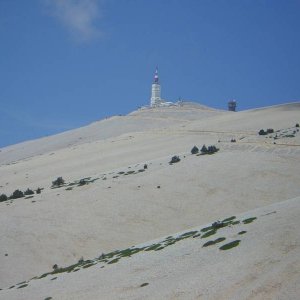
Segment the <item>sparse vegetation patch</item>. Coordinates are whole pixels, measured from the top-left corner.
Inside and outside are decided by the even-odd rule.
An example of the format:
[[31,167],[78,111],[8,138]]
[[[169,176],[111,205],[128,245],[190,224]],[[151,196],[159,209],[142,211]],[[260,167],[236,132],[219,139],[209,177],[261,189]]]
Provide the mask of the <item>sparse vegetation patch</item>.
[[200,237],[202,238],[206,238],[210,236],[215,234],[217,231],[216,229],[211,229],[213,230],[208,231],[204,234]]
[[242,221],[244,224],[248,224],[253,222],[253,221],[257,219],[256,217],[251,217],[253,218],[248,218]]
[[218,238],[218,239],[206,242],[202,247],[206,247],[209,246],[214,245],[223,241],[227,238],[223,237],[220,237],[222,238]]
[[219,248],[221,250],[228,250],[237,246],[240,244],[241,240],[236,240],[234,241],[224,245]]
[[[142,251],[159,251],[180,241],[189,238],[195,238],[197,237],[206,238],[217,233],[218,230],[224,227],[241,223],[233,216],[220,221],[213,222],[210,226],[197,230],[185,232],[177,236],[169,236],[157,243],[142,247],[133,247],[122,250],[116,250],[106,254],[102,253],[99,257],[92,260],[84,260],[82,256],[77,263],[64,267],[59,267],[57,264],[53,265],[53,269],[51,272],[45,273],[38,277],[37,276],[26,282],[20,283],[18,288],[25,287],[29,284],[31,280],[40,279],[44,278],[50,275],[56,275],[62,273],[76,272],[82,269],[88,268],[97,264],[98,263],[106,264],[108,265],[117,263],[121,258],[128,258]],[[221,250],[227,250],[237,246],[240,242],[240,239],[235,241],[231,242],[224,245],[219,248]],[[221,237],[214,240],[209,241],[203,244],[203,247],[211,246],[224,241],[226,237]],[[243,220],[244,225],[256,219],[255,217]],[[242,231],[238,233],[241,235],[246,233],[246,231]],[[55,280],[57,276],[50,279],[51,280]],[[100,267],[104,269],[104,265]],[[13,288],[16,286],[12,286],[9,288]]]

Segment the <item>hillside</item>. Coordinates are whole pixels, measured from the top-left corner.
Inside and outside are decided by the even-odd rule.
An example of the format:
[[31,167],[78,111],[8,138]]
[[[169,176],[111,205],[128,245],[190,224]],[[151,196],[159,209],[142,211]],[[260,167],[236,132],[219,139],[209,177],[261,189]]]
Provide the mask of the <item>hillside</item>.
[[206,230],[211,224],[195,228],[111,254],[103,255],[91,260],[82,262],[68,270],[44,275],[26,282],[20,283],[8,290],[2,292],[3,299],[53,299],[202,299],[298,299],[300,292],[300,264],[299,257],[300,239],[299,230],[300,197],[275,204],[229,218],[226,226],[217,230],[215,234],[205,238]]
[[[295,103],[234,113],[216,110],[189,103],[181,107],[158,108],[137,111],[125,116],[112,117],[72,131],[3,148],[0,153],[0,192],[9,195],[16,189],[21,190],[43,188],[42,193],[27,199],[23,198],[0,202],[0,240],[1,246],[0,299],[33,299],[43,299],[50,295],[54,299],[87,299],[95,299],[95,295],[103,293],[105,299],[119,299],[122,294],[127,299],[156,298],[159,292],[168,299],[197,298],[202,293],[206,299],[232,298],[239,299],[236,290],[246,289],[244,299],[251,298],[251,287],[259,289],[259,268],[252,274],[248,269],[254,264],[267,259],[267,254],[274,245],[274,257],[268,259],[277,261],[282,245],[293,248],[271,269],[282,277],[274,278],[282,285],[274,290],[274,295],[288,295],[294,300],[297,291],[293,286],[299,279],[299,273],[289,274],[293,280],[289,283],[283,277],[287,266],[299,261],[299,237],[296,233],[300,191],[299,185],[300,135],[295,123],[299,123],[300,103]],[[53,281],[45,280],[36,281],[23,289],[6,288],[53,270],[53,265],[68,266],[77,262],[82,256],[84,260],[96,258],[101,254],[143,243],[235,215],[247,218],[247,210],[259,219],[249,226],[250,230],[240,246],[223,254],[227,259],[221,257],[218,249],[196,252],[203,244],[201,239],[188,239],[160,251],[145,253],[100,270],[98,265],[73,274],[63,274]],[[191,155],[190,150],[196,144],[200,149],[203,144],[217,146],[220,150],[212,155]],[[51,182],[60,176],[65,179],[66,185],[52,189]],[[222,275],[216,276],[219,267],[230,270],[224,281]],[[136,287],[142,277],[150,285],[142,289]],[[275,132],[265,135],[258,135],[259,130],[273,128]],[[181,160],[174,164],[168,164],[173,155],[178,155]],[[278,212],[264,218],[257,217],[274,210]],[[187,256],[186,271],[180,262]],[[204,261],[206,267],[197,264],[193,265],[193,261]],[[232,238],[230,230],[226,228],[226,238]],[[158,264],[166,274],[159,276]],[[266,282],[270,269],[268,265],[265,270]],[[257,299],[263,299],[263,293],[257,293]],[[235,266],[233,260],[236,254],[239,258]],[[178,278],[182,276],[182,285],[178,286]],[[248,250],[252,253],[247,261],[246,256]],[[86,184],[80,185],[79,181],[84,178]],[[208,274],[206,279],[200,284],[204,274]],[[189,294],[191,289],[199,294]],[[121,282],[117,289],[115,282]],[[193,272],[187,272],[193,266]],[[275,228],[270,235],[270,228]]]

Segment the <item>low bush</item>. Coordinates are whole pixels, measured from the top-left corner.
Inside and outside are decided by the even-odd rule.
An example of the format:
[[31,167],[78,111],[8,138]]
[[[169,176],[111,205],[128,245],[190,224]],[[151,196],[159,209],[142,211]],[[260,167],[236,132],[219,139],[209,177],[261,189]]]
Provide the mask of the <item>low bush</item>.
[[62,186],[65,182],[63,178],[62,177],[58,177],[56,180],[52,181],[52,187],[58,187]]
[[194,146],[191,150],[191,154],[197,154],[199,151],[198,147]]
[[215,146],[213,145],[207,147],[204,145],[203,146],[201,149],[201,154],[212,154],[218,151],[220,150]]
[[28,188],[24,193],[24,195],[32,195],[35,193],[30,189]]
[[299,123],[298,122],[295,126],[295,127],[299,127]]
[[268,132],[264,131],[264,129],[261,129],[258,133],[260,135],[267,135],[267,133]]
[[171,164],[176,163],[180,161],[180,160],[179,156],[174,156],[170,159],[172,160],[168,163]]
[[234,241],[224,245],[219,248],[221,250],[228,250],[239,245],[240,241],[241,240],[236,240]]
[[88,181],[85,179],[80,179],[79,183],[77,184],[80,186],[88,184]]
[[265,135],[269,134],[274,133],[274,129],[270,128],[269,127],[266,131],[263,129],[262,129],[257,133],[260,135]]
[[0,202],[2,202],[8,200],[8,198],[6,194],[1,194],[0,197]]
[[17,189],[17,191],[16,189],[10,197],[10,199],[15,199],[24,197],[24,193],[21,191]]
[[207,147],[204,145],[206,144],[204,144],[201,149],[201,153],[204,154],[206,154],[208,151]]

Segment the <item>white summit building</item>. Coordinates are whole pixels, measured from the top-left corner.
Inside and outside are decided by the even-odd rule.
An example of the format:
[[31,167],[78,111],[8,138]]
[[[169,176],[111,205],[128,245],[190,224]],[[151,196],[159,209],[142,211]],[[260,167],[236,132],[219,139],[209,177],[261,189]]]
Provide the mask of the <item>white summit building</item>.
[[158,72],[158,68],[156,66],[156,68],[152,85],[150,102],[150,106],[146,106],[142,107],[142,109],[146,108],[166,106],[172,106],[176,105],[175,103],[166,101],[161,98],[161,86],[159,80]]
[[158,106],[159,106],[162,104],[161,93],[161,87],[159,81],[158,72],[158,68],[156,67],[154,78],[152,85],[151,95],[150,104],[151,107]]

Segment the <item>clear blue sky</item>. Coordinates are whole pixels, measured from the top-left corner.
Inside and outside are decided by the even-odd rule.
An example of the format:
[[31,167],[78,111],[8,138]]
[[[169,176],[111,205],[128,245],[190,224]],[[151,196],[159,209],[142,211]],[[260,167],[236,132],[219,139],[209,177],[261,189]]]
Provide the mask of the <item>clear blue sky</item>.
[[228,99],[236,99],[240,110],[300,100],[300,0],[106,0],[0,0],[0,147],[29,139],[48,135],[84,125],[107,116],[127,113],[149,102],[152,78],[157,64],[159,69],[163,98],[175,102],[179,97],[217,108],[225,108]]

